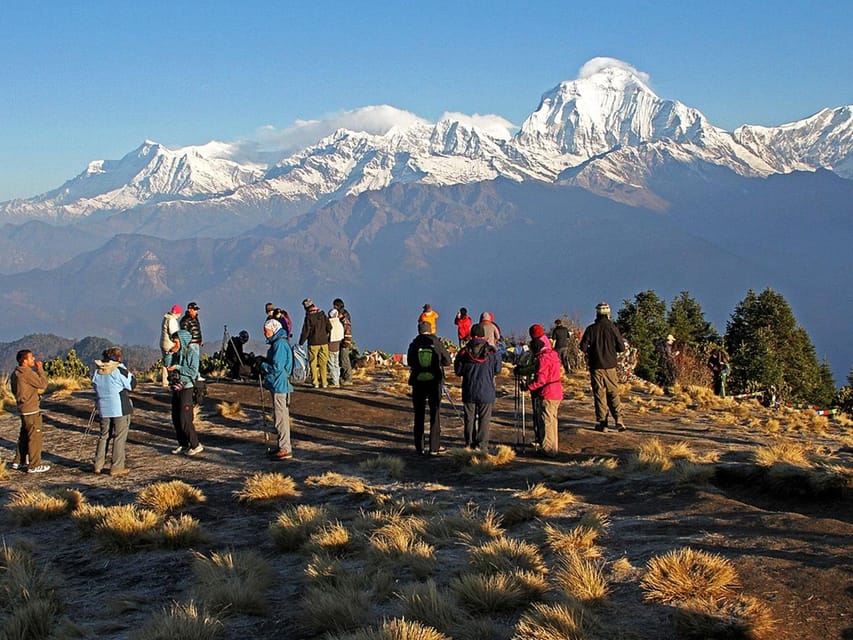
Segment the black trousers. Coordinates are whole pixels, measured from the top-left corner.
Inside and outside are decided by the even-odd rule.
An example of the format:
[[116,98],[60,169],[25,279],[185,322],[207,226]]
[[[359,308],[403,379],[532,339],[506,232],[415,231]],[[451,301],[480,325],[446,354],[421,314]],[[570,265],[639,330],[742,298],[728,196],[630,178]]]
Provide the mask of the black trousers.
[[463,403],[464,425],[464,436],[466,446],[483,450],[488,449],[490,423],[493,407],[493,403],[483,403],[468,402]]
[[177,440],[179,445],[185,448],[193,448],[197,447],[199,443],[194,424],[194,414],[193,389],[189,387],[176,392],[173,390],[171,404],[172,420],[176,435]]
[[422,383],[416,383],[412,387],[412,397],[414,413],[414,438],[415,448],[419,453],[423,453],[423,439],[425,428],[426,406],[429,405],[430,427],[430,451],[438,452],[440,445],[440,420],[441,384],[436,382]]

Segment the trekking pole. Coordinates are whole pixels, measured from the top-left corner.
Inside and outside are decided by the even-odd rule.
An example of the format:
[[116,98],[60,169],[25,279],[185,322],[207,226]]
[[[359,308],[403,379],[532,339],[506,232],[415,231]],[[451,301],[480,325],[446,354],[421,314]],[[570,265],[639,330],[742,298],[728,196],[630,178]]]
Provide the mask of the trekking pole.
[[97,404],[95,404],[88,420],[86,428],[84,432],[83,437],[80,442],[77,458],[80,459],[82,455],[83,451],[83,447],[92,427],[93,427],[95,416],[97,412]]
[[259,391],[261,403],[262,411],[263,434],[264,438],[264,443],[269,451],[269,434],[267,426],[267,419],[265,405],[265,396],[262,384],[263,380],[261,375],[258,376],[259,386]]
[[455,405],[452,398],[446,385],[442,383],[442,390],[444,394],[447,398],[457,416],[462,424],[464,430],[464,420]]

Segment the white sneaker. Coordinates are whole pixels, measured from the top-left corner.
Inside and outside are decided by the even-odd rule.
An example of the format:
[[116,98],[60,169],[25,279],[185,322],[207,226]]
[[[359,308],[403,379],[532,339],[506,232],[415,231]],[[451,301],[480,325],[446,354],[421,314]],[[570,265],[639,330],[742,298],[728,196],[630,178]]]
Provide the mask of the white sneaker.
[[188,449],[185,453],[188,456],[194,456],[199,454],[203,452],[204,448],[200,443],[199,445],[193,448]]
[[16,463],[14,462],[10,464],[10,468],[13,470],[21,470],[26,469],[27,465],[23,463]]
[[34,467],[29,467],[27,471],[28,474],[42,473],[46,472],[50,470],[50,465],[45,464],[41,464]]
[[185,451],[184,447],[180,446],[179,446],[174,449],[170,452],[174,455],[178,455],[184,452]]

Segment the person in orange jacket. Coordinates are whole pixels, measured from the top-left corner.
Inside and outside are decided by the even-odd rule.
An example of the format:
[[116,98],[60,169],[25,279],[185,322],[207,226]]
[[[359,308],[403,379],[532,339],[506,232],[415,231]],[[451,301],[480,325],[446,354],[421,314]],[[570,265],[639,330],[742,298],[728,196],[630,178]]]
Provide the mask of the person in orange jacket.
[[418,322],[426,322],[430,327],[430,333],[434,335],[437,333],[436,328],[436,324],[439,314],[431,308],[430,304],[424,304],[423,310],[418,319]]

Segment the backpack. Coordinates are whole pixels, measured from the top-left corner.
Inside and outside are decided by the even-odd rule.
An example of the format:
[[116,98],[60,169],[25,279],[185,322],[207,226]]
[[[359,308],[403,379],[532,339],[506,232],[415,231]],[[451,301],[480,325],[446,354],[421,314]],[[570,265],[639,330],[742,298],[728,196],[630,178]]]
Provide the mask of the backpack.
[[420,347],[417,352],[418,366],[421,370],[416,376],[417,380],[422,382],[435,380],[434,366],[435,352],[432,347]]

